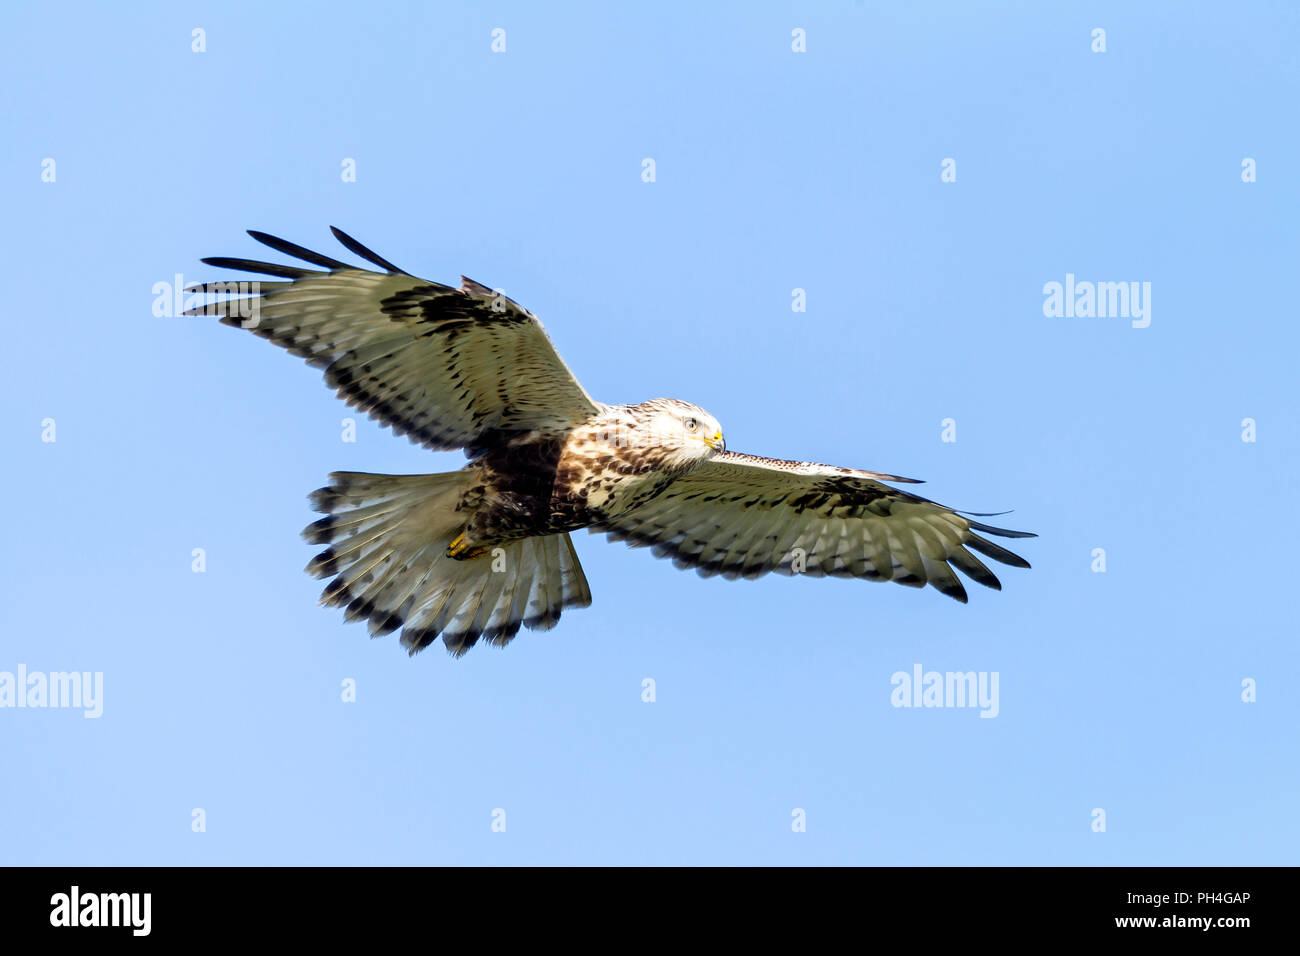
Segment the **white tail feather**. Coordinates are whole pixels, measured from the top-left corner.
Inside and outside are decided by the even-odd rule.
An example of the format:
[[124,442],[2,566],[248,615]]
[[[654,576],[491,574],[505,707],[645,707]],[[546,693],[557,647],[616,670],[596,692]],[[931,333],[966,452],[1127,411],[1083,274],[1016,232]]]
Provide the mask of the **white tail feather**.
[[448,557],[445,550],[469,518],[455,508],[474,475],[466,471],[431,475],[397,476],[334,472],[330,485],[311,494],[315,508],[328,516],[305,528],[303,535],[311,543],[330,545],[307,565],[308,574],[333,579],[321,595],[322,604],[344,608],[347,621],[368,619],[371,635],[378,636],[403,627],[401,642],[413,655],[441,636],[450,653],[460,656],[481,638],[498,645],[509,643],[521,626],[542,630],[554,627],[564,607],[590,606],[590,591],[568,533],[505,542],[477,559],[459,560]]

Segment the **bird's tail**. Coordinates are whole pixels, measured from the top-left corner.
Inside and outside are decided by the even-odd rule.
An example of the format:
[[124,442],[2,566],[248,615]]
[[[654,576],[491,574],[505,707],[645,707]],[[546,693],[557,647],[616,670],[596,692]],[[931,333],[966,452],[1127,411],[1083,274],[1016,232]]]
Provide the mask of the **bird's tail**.
[[323,605],[345,608],[346,621],[368,619],[371,636],[386,634],[404,626],[401,643],[414,655],[441,635],[448,650],[457,657],[482,638],[498,646],[508,643],[523,625],[531,629],[549,630],[559,620],[562,608],[590,606],[592,596],[568,533],[509,541],[476,558],[459,561],[446,556],[447,547],[471,516],[456,510],[463,492],[477,479],[471,471],[399,476],[344,472],[330,474],[330,484],[309,496],[316,510],[327,515],[302,531],[308,543],[329,545],[305,569],[318,578],[334,578],[320,596]]

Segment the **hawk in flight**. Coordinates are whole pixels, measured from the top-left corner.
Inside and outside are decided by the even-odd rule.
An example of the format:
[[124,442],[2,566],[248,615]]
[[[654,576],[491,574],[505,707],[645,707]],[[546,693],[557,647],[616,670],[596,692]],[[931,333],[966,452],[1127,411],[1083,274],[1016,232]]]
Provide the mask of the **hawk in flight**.
[[283,280],[202,283],[186,290],[227,296],[187,311],[252,331],[324,370],[325,381],[349,404],[431,450],[464,449],[469,464],[454,473],[397,476],[341,472],[309,498],[322,517],[302,532],[308,543],[327,546],[306,566],[309,573],[328,580],[321,603],[344,608],[347,621],[367,619],[373,636],[403,628],[401,642],[412,655],[440,638],[457,657],[481,639],[503,646],[523,627],[549,630],[567,607],[587,607],[592,597],[569,533],[584,528],[642,547],[706,576],[755,578],[769,572],[855,578],[934,588],[963,603],[968,597],[954,570],[991,589],[1001,583],[973,551],[1003,564],[1027,568],[1029,563],[980,534],[1012,538],[1033,536],[980,524],[971,517],[886,484],[915,481],[886,474],[728,452],[718,420],[694,404],[661,398],[630,405],[607,405],[590,397],[557,354],[538,318],[515,302],[463,276],[459,289],[414,277],[334,228],[341,245],[382,271],[359,268],[254,230],[251,237],[314,268],[227,257],[202,259],[203,263]]

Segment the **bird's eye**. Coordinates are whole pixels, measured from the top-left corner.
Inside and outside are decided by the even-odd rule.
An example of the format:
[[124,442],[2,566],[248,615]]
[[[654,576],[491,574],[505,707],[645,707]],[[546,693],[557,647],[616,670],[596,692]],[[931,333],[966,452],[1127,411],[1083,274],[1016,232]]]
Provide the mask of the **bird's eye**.
[[699,422],[694,418],[687,418],[685,421],[685,425],[688,431],[695,432],[698,428]]

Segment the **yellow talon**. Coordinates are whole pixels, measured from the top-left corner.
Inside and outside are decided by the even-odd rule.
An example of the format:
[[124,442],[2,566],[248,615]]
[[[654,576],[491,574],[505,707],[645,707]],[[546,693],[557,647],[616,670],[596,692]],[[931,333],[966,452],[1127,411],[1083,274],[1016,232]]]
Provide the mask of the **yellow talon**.
[[446,552],[449,557],[459,560],[468,560],[483,556],[489,550],[485,547],[476,547],[469,545],[466,541],[463,531],[449,545]]

